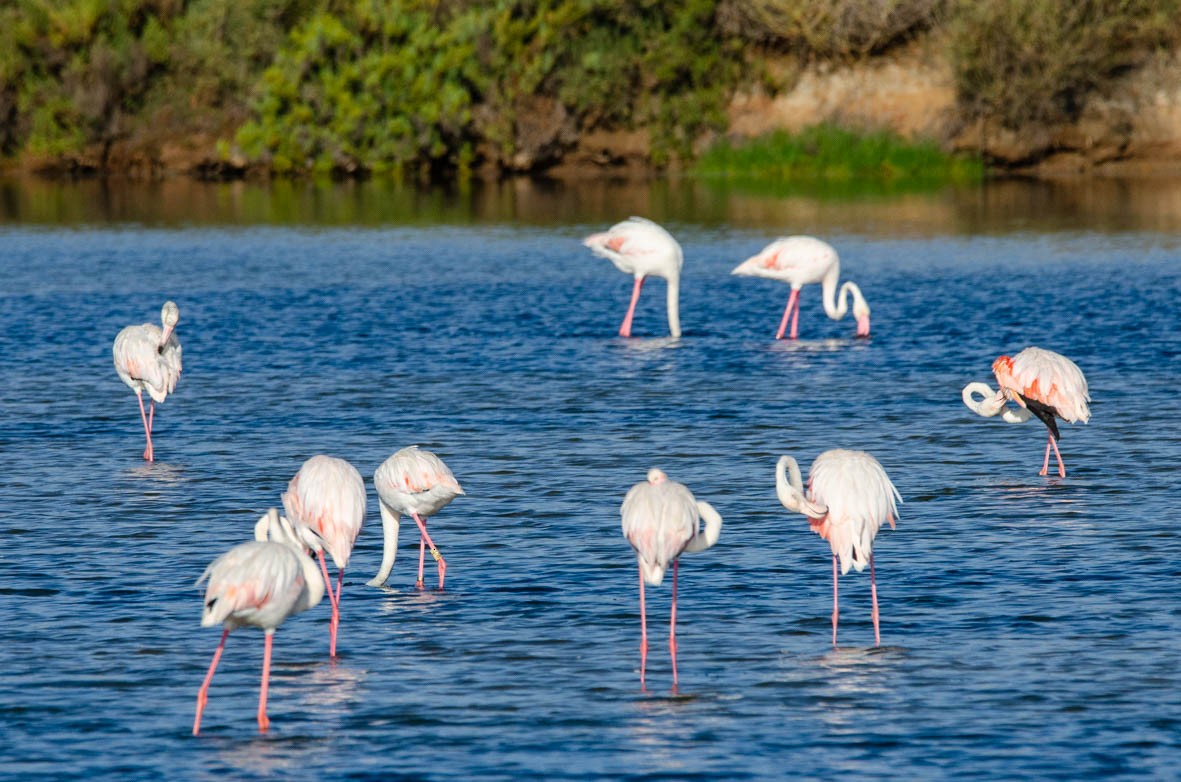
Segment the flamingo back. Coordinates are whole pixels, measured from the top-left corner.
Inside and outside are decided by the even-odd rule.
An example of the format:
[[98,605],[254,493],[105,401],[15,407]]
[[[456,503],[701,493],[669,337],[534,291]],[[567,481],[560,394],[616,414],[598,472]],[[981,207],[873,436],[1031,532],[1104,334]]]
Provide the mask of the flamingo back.
[[611,227],[608,231],[588,236],[582,243],[598,256],[606,258],[623,272],[638,275],[656,275],[668,278],[678,276],[683,264],[683,253],[679,244],[668,231],[653,221],[638,217],[632,217]]
[[657,483],[647,482],[635,484],[627,493],[621,507],[623,534],[636,551],[645,583],[656,586],[661,584],[664,574],[671,562],[679,556],[698,532],[699,509],[690,490],[682,484],[665,479]]
[[225,625],[229,629],[246,626],[274,629],[289,616],[310,606],[300,604],[308,602],[308,586],[299,557],[290,547],[280,543],[251,541],[234,547],[217,558],[208,566],[197,583],[207,582],[201,626]]
[[1052,407],[1058,416],[1069,422],[1088,422],[1090,415],[1088,404],[1090,399],[1086,380],[1081,370],[1073,361],[1055,352],[1034,347],[1023,349],[1015,357],[1001,356],[995,360],[992,368],[1000,386],[1020,393],[1024,396]]
[[399,513],[415,513],[429,516],[448,504],[454,497],[465,494],[449,467],[433,452],[422,450],[416,445],[401,449],[384,462],[374,474],[374,486],[381,500]]
[[163,329],[153,324],[147,323],[142,325],[126,327],[119,332],[113,346],[113,357],[116,370],[123,382],[133,389],[145,389],[156,403],[163,403],[169,393],[173,393],[182,370],[182,350],[174,330],[162,346]]
[[821,454],[813,463],[809,472],[808,499],[826,506],[828,511],[823,518],[809,520],[812,529],[829,542],[832,550],[839,557],[842,573],[847,573],[851,565],[859,572],[866,566],[872,553],[873,542],[882,524],[887,521],[893,529],[898,516],[897,502],[901,502],[901,497],[878,461],[867,452],[836,449]]
[[791,236],[778,239],[765,247],[761,252],[745,261],[732,271],[734,275],[763,277],[784,281],[796,288],[819,282],[835,267],[839,277],[839,257],[833,247],[820,239],[808,236]]
[[345,460],[325,455],[317,455],[308,459],[289,483],[287,491],[282,495],[282,501],[288,518],[295,527],[308,527],[321,538],[335,565],[341,570],[347,566],[356,538],[362,526],[366,510],[366,494],[363,480],[359,472]]

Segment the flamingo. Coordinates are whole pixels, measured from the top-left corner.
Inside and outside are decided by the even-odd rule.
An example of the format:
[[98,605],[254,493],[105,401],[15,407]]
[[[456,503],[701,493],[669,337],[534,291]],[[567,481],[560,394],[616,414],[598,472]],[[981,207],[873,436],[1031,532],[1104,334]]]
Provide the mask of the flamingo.
[[789,316],[792,316],[790,339],[797,339],[800,289],[806,284],[821,283],[823,304],[826,314],[834,321],[844,317],[848,309],[848,293],[853,295],[853,314],[857,321],[856,336],[868,338],[870,331],[870,309],[856,283],[847,281],[840,286],[839,296],[835,296],[840,268],[839,258],[834,248],[824,241],[808,236],[790,236],[773,241],[758,254],[743,262],[732,271],[733,275],[763,277],[782,281],[791,285],[791,292],[775,339],[783,339]]
[[[680,554],[701,552],[713,546],[718,541],[723,519],[709,503],[697,500],[685,485],[668,479],[661,469],[653,468],[648,471],[646,482],[637,483],[627,493],[621,507],[623,534],[636,552],[639,566],[639,589],[641,616],[641,658],[640,681],[644,687],[648,646],[646,628],[645,583],[659,587],[671,561],[673,570],[673,579],[669,642],[674,690],[677,684],[676,645],[675,630],[678,562]],[[699,528],[699,520],[704,520],[704,528]]]
[[310,457],[291,480],[281,499],[287,515],[298,534],[308,530],[321,540],[338,570],[336,590],[332,590],[323,551],[317,549],[317,556],[328,591],[332,612],[330,623],[330,656],[335,657],[343,575],[366,512],[366,492],[361,474],[345,460],[324,455]]
[[819,455],[810,468],[807,494],[803,489],[799,466],[794,458],[784,455],[778,460],[776,472],[777,496],[785,508],[806,515],[813,531],[829,542],[833,556],[833,590],[832,643],[837,646],[838,610],[838,559],[841,574],[847,574],[851,565],[860,573],[868,562],[871,572],[872,621],[874,626],[875,646],[880,645],[879,616],[872,544],[883,522],[888,522],[893,530],[898,513],[896,502],[903,501],[880,463],[865,451],[833,449]]
[[197,696],[193,735],[198,735],[210,685],[230,631],[251,625],[263,629],[265,634],[264,656],[257,718],[260,732],[266,732],[269,726],[266,707],[274,631],[285,619],[317,605],[324,595],[325,583],[292,526],[273,507],[259,521],[255,529],[256,540],[238,545],[221,555],[207,567],[197,584],[207,581],[201,625],[207,627],[221,623],[224,629],[211,663]]
[[[142,458],[153,462],[154,454],[151,434],[155,404],[164,402],[168,394],[173,392],[182,369],[182,349],[175,332],[179,317],[179,309],[173,301],[166,301],[161,312],[162,328],[150,323],[128,326],[120,331],[113,344],[114,365],[121,380],[133,390],[137,397],[146,438],[146,447]],[[142,392],[146,389],[151,397],[150,412],[146,412],[142,399]]]
[[[1060,477],[1066,477],[1065,467],[1056,443],[1060,436],[1055,416],[1071,423],[1079,421],[1088,423],[1090,415],[1088,404],[1091,400],[1085,376],[1075,363],[1061,354],[1035,347],[1028,347],[1013,357],[999,356],[991,366],[1000,388],[995,392],[986,384],[979,382],[970,383],[962,390],[962,399],[971,410],[984,417],[993,417],[999,414],[1008,423],[1022,423],[1035,416],[1047,426],[1048,436],[1044,459],[1039,475],[1047,475],[1051,448],[1057,459]],[[1019,407],[1016,411],[1003,406],[1006,401],[1015,402]],[[981,401],[974,398],[976,393],[983,395]]]
[[648,275],[662,277],[667,281],[667,314],[670,334],[674,339],[681,336],[679,317],[679,278],[683,262],[682,248],[669,232],[655,222],[639,217],[632,217],[611,227],[607,232],[594,234],[583,240],[583,245],[591,249],[594,254],[608,259],[621,271],[634,275],[634,285],[630,304],[619,331],[621,337],[630,337],[633,318],[644,280]]
[[381,586],[386,583],[395,560],[399,529],[399,518],[402,514],[412,516],[420,531],[420,553],[417,588],[423,589],[425,552],[427,545],[438,566],[439,588],[443,589],[446,566],[445,561],[427,532],[425,519],[433,515],[464,492],[448,467],[438,456],[417,446],[410,446],[400,450],[387,459],[375,472],[374,485],[379,497],[379,508],[382,518],[384,537],[383,559],[378,573],[368,584],[372,586]]

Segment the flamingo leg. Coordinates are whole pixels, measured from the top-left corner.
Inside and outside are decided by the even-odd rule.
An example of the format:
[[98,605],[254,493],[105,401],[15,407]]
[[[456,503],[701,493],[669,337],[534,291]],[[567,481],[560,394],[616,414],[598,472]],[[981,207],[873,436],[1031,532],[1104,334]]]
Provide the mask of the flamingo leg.
[[424,568],[426,543],[425,538],[420,533],[420,554],[418,570],[418,576],[416,584],[416,588],[420,589],[424,589]]
[[[1060,477],[1065,477],[1066,473],[1063,461],[1058,449],[1055,439],[1051,435],[1049,439],[1049,445],[1053,446],[1054,453],[1057,459]],[[1048,464],[1043,467],[1043,474],[1046,474]],[[1048,451],[1047,453],[1047,463],[1048,461]]]
[[259,704],[257,715],[260,733],[265,733],[269,726],[269,720],[266,714],[266,706],[272,653],[273,629],[268,629],[265,633],[265,642]]
[[620,328],[619,335],[622,337],[630,337],[633,318],[640,294],[644,279],[643,277],[637,277],[634,282],[633,291],[629,307]]
[[330,630],[330,656],[335,657],[336,637],[336,632],[339,621],[339,606],[337,596],[334,592],[331,586],[332,580],[328,572],[325,559],[322,551],[318,551],[317,554],[330,602],[331,609]]
[[154,400],[149,403],[148,423],[148,427],[149,433],[152,429],[154,424]]
[[875,647],[880,645],[879,613],[876,589],[876,581],[873,555],[870,554],[869,559],[871,571],[871,581],[872,617],[875,635]]
[[[340,620],[340,609],[343,580],[343,569],[338,570],[337,586],[335,592],[335,600],[334,602],[335,610],[330,621],[330,657],[335,657],[336,642]],[[332,592],[329,581],[328,593]]]
[[151,438],[151,427],[148,420],[142,398],[142,391],[137,389],[136,393],[146,438],[146,447],[142,458],[148,461],[153,461],[153,452]]
[[640,571],[639,589],[641,620],[641,642],[640,646],[641,658],[641,667],[640,672],[641,688],[643,691],[645,680],[646,658],[648,650],[648,645],[646,629],[645,591],[644,586],[643,571],[641,566]]
[[832,625],[832,641],[835,649],[837,646],[837,640],[838,618],[839,614],[838,607],[838,563],[837,556],[834,552],[833,557],[833,602]]
[[423,541],[429,548],[430,552],[436,561],[438,566],[439,580],[439,589],[443,590],[446,567],[446,563],[438,549],[431,539],[427,531],[425,523],[415,512],[412,515],[421,532],[420,549],[420,564],[418,585],[421,589],[423,585],[423,566],[424,562],[423,547]]
[[1048,440],[1046,445],[1043,465],[1038,474],[1041,476],[1047,475],[1048,471],[1049,457],[1051,449],[1051,444],[1053,440],[1052,435],[1048,434]]
[[212,659],[211,664],[197,695],[196,710],[193,728],[193,735],[198,735],[202,716],[207,700],[207,692],[223,651],[229,629],[224,629],[218,646]]
[[[782,339],[786,331],[789,316],[796,307],[798,300],[799,290],[793,288],[790,293],[788,301],[785,309],[784,314],[775,337],[777,339]],[[793,325],[793,332],[792,337],[795,338],[795,330]]]
[[677,686],[676,641],[675,631],[676,615],[677,577],[679,560],[674,560],[673,565],[673,571],[672,604],[670,616],[670,624],[669,647],[672,664],[673,682],[673,686],[674,692]]
[[790,339],[794,340],[797,339],[798,333],[799,302],[798,292],[797,290],[797,298],[796,305],[793,311],[792,318],[792,325],[790,335]]

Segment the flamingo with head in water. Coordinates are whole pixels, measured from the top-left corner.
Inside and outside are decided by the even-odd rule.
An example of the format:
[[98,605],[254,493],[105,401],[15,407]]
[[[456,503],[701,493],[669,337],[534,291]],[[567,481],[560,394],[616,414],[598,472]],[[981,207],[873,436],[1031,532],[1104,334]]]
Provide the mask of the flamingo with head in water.
[[898,515],[896,502],[901,502],[901,498],[880,463],[867,452],[833,449],[819,455],[810,467],[807,492],[805,493],[798,464],[794,458],[784,455],[777,462],[776,479],[777,496],[786,509],[806,515],[813,531],[829,542],[833,558],[833,590],[832,643],[836,648],[838,620],[838,560],[841,574],[846,574],[851,566],[859,572],[868,564],[871,571],[872,618],[876,645],[880,644],[879,616],[873,553],[874,540],[882,524],[887,522],[893,529]]
[[667,314],[670,336],[676,338],[681,336],[679,316],[679,278],[683,262],[683,254],[680,245],[664,228],[652,221],[639,217],[633,217],[611,227],[607,232],[594,234],[584,239],[583,244],[595,254],[608,259],[621,271],[633,275],[634,283],[630,304],[619,331],[620,336],[630,338],[633,318],[643,283],[647,276],[663,277],[667,283]]
[[790,316],[791,320],[790,339],[796,339],[798,334],[799,294],[805,284],[821,283],[824,310],[832,320],[841,320],[848,310],[848,296],[853,295],[853,314],[857,322],[857,337],[868,337],[870,332],[870,309],[856,283],[848,281],[841,285],[837,296],[837,286],[840,270],[839,258],[834,248],[827,243],[809,236],[791,236],[776,240],[731,271],[733,275],[764,277],[788,283],[791,287],[791,293],[775,338],[782,339]]
[[[154,405],[165,401],[167,395],[173,392],[182,369],[182,349],[175,332],[179,317],[179,309],[173,301],[166,301],[161,312],[162,328],[150,323],[128,326],[120,331],[113,344],[114,365],[121,380],[136,393],[146,438],[146,447],[142,458],[153,462],[154,454],[151,433],[154,417]],[[142,394],[145,389],[151,395],[150,411],[145,411]]]
[[659,586],[671,562],[673,570],[673,579],[669,642],[674,688],[677,684],[676,645],[675,633],[678,561],[680,554],[700,552],[712,547],[718,540],[722,524],[722,518],[709,503],[697,500],[685,485],[670,480],[661,469],[651,468],[645,482],[635,484],[626,495],[621,508],[623,534],[636,552],[639,565],[639,590],[641,614],[641,686],[644,685],[648,646],[646,629],[645,584]]
[[[1088,404],[1091,400],[1085,376],[1075,363],[1061,354],[1035,347],[1028,347],[1013,357],[1000,356],[993,362],[992,369],[1000,387],[995,393],[986,383],[974,382],[964,387],[961,398],[971,410],[984,417],[1001,416],[1005,422],[1022,423],[1035,416],[1047,426],[1048,436],[1044,459],[1039,475],[1047,475],[1051,448],[1057,459],[1060,477],[1065,477],[1065,467],[1056,443],[1060,435],[1055,418],[1071,422],[1088,422],[1090,415]],[[1005,407],[1006,400],[1020,406],[1015,410]]]

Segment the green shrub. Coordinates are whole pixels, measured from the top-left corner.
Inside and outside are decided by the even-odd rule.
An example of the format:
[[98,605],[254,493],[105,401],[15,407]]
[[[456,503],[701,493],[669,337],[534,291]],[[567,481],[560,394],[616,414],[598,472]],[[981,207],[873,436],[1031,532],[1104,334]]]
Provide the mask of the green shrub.
[[779,0],[723,0],[722,11],[729,21],[729,26],[752,40],[790,47],[811,56],[827,59],[856,58],[878,53],[936,25],[947,0]]

